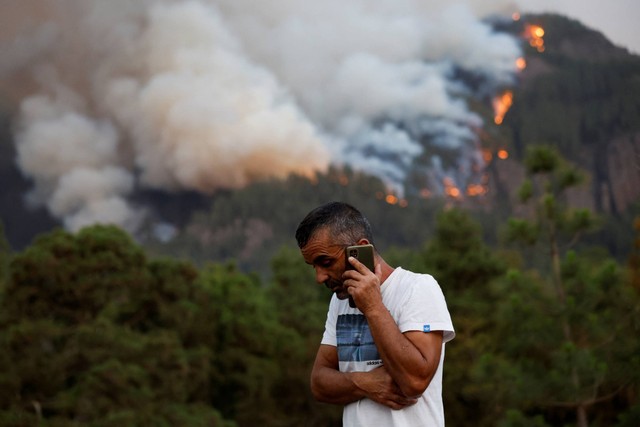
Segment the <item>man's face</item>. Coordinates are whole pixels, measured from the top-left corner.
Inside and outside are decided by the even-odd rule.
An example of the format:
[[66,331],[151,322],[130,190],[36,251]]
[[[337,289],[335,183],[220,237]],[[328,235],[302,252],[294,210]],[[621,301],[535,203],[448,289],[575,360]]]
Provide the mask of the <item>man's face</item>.
[[306,263],[314,267],[316,274],[316,280],[319,284],[323,284],[338,296],[339,299],[345,299],[350,296],[343,284],[342,275],[345,270],[345,245],[335,243],[332,238],[331,234],[327,228],[317,231],[308,242],[301,250]]

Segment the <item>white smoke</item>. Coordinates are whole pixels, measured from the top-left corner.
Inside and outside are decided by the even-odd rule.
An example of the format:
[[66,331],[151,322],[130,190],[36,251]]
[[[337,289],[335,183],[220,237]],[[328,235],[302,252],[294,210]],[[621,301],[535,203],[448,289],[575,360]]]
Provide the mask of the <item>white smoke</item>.
[[143,211],[131,204],[128,196],[139,187],[172,191],[191,190],[207,193],[244,186],[255,180],[297,174],[311,175],[332,163],[343,164],[378,175],[400,193],[408,172],[418,158],[429,158],[431,147],[456,151],[458,163],[444,166],[437,156],[424,166],[434,186],[444,174],[462,180],[478,160],[474,131],[483,121],[470,109],[467,99],[479,95],[461,81],[459,73],[469,73],[482,80],[485,93],[511,82],[520,51],[514,38],[494,31],[482,18],[490,14],[511,12],[509,1],[466,1],[404,0],[296,2],[277,0],[251,2],[244,0],[114,0],[107,2],[100,0],[24,0],[22,6],[4,11],[17,25],[1,34],[0,81],[17,82],[29,74],[38,85],[22,100],[16,135],[19,167],[34,180],[33,201],[44,204],[72,230],[94,222],[113,222],[134,231],[141,223]]

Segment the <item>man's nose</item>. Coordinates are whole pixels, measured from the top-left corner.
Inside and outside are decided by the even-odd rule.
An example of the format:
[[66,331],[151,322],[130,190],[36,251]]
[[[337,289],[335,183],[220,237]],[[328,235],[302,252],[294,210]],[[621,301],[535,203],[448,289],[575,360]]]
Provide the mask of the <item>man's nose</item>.
[[316,282],[319,284],[324,284],[329,277],[325,270],[322,268],[316,267],[315,271],[316,273]]

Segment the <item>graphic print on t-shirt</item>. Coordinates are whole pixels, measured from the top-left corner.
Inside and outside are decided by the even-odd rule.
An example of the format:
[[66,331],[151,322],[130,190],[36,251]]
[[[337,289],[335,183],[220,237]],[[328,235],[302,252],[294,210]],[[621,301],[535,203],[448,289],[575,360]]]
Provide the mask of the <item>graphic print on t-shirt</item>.
[[365,316],[358,314],[344,314],[338,316],[336,327],[338,354],[339,362],[376,362],[370,364],[375,365],[379,364],[380,356],[376,347]]

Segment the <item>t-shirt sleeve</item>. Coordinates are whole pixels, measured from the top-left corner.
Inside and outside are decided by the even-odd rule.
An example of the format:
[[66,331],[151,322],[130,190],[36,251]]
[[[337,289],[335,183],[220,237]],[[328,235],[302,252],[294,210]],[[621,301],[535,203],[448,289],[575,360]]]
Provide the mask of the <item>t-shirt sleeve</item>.
[[338,300],[334,293],[330,302],[329,307],[327,314],[327,318],[325,324],[325,330],[322,339],[321,344],[337,346],[337,336],[336,332],[337,316],[337,304]]
[[425,332],[436,331],[443,331],[443,342],[448,342],[454,338],[455,333],[444,295],[437,281],[431,275],[417,275],[411,284],[405,303],[398,321],[398,325],[401,332],[414,331],[416,330]]

